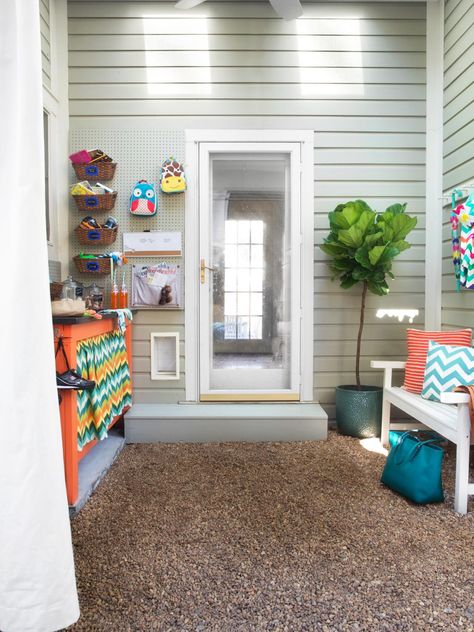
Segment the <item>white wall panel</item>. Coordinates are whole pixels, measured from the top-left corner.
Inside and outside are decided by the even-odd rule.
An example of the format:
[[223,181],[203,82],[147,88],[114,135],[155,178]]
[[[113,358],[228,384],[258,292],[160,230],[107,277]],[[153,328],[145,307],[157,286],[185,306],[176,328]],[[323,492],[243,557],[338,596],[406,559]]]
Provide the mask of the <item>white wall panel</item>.
[[[445,4],[445,78],[444,101],[444,178],[443,187],[449,193],[452,188],[474,181],[474,5],[472,0],[447,0]],[[474,326],[474,297],[473,290],[456,291],[453,267],[451,256],[451,234],[449,222],[449,207],[447,207],[443,229],[443,271],[442,294],[442,324],[446,328]]]
[[40,21],[41,39],[42,65],[43,85],[51,89],[51,48],[50,13],[49,0],[39,0]]

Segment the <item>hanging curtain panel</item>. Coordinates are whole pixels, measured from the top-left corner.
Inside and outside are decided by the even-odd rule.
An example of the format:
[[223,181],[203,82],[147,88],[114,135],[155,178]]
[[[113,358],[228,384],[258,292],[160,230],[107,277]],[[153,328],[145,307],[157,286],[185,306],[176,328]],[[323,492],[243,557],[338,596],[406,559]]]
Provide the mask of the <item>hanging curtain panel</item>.
[[0,629],[4,632],[49,632],[66,628],[78,619],[79,613],[65,482],[58,400],[55,375],[54,345],[50,301],[45,206],[42,76],[39,0],[0,0],[0,60],[3,96],[0,100],[0,135],[3,150],[0,159],[0,179],[2,192],[11,191],[8,212],[2,215],[2,259],[4,264],[0,342],[1,355],[0,376],[2,407],[0,418]]
[[107,431],[114,418],[122,414],[132,403],[132,392],[130,374],[124,335],[119,330],[81,341],[77,347],[77,368],[79,373],[87,379],[95,381],[96,385],[92,391],[78,391],[77,401],[78,407],[78,449],[80,450],[90,441],[94,439],[102,440],[107,437]]

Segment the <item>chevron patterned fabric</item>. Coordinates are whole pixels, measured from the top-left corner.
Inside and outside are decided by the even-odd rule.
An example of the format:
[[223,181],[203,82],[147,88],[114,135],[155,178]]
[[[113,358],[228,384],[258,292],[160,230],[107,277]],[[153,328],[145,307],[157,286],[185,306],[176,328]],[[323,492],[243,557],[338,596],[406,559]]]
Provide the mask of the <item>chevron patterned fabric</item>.
[[423,398],[435,401],[440,401],[440,393],[447,391],[453,391],[457,386],[474,384],[474,349],[470,347],[452,346],[439,344],[430,340],[428,351],[424,377],[423,389],[421,394]]
[[90,441],[96,438],[100,440],[106,438],[109,426],[113,419],[124,412],[125,407],[132,405],[132,395],[130,374],[124,336],[119,330],[80,341],[77,346],[77,370],[84,377],[95,381],[96,385],[92,391],[78,391],[77,403],[78,407],[78,449],[81,450]]

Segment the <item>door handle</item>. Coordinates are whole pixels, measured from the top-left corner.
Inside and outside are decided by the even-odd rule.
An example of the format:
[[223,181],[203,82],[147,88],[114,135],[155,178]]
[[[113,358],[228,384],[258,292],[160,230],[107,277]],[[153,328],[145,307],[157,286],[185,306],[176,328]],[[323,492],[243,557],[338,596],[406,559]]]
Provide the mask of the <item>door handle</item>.
[[201,259],[200,264],[200,278],[201,284],[205,284],[205,271],[206,269],[213,272],[215,271],[215,268],[207,266],[206,265],[205,259]]

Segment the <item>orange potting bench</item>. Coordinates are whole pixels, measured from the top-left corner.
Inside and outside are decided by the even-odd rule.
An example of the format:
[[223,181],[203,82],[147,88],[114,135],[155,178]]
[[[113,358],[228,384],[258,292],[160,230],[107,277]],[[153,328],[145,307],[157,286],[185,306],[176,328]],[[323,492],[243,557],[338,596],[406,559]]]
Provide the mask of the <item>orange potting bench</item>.
[[[61,390],[62,401],[60,405],[60,410],[64,463],[67,496],[69,505],[74,505],[78,498],[78,485],[79,461],[97,444],[97,439],[92,440],[79,451],[78,446],[78,425],[77,392],[73,390]],[[65,351],[70,367],[74,369],[77,365],[76,358],[76,349],[79,341],[117,330],[117,319],[112,316],[104,316],[102,320],[78,317],[58,317],[53,319],[55,343],[59,337],[62,337]],[[125,339],[128,361],[131,375],[132,359],[132,325],[128,322],[125,334]],[[67,370],[66,363],[61,353],[58,353],[56,359],[56,370],[61,373]],[[110,428],[116,423],[129,408],[127,405],[121,415],[116,416],[108,426]]]

